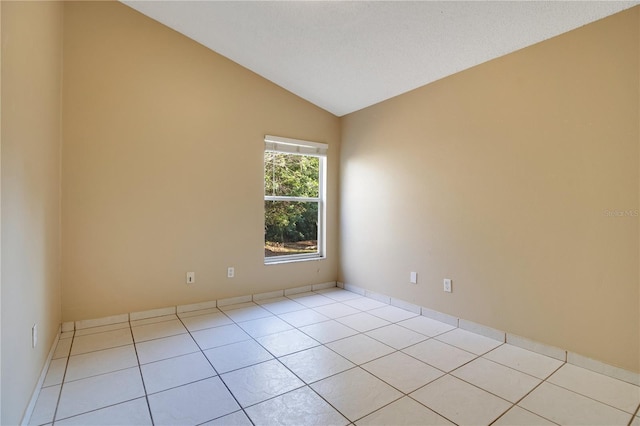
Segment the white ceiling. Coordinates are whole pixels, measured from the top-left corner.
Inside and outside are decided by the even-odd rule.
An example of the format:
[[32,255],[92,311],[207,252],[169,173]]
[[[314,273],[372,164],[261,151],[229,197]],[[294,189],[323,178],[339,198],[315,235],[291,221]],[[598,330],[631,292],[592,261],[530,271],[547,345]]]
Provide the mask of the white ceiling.
[[207,47],[337,116],[342,116],[500,56],[555,36],[638,4],[640,1],[333,1],[155,1],[124,0],[125,4],[195,40]]

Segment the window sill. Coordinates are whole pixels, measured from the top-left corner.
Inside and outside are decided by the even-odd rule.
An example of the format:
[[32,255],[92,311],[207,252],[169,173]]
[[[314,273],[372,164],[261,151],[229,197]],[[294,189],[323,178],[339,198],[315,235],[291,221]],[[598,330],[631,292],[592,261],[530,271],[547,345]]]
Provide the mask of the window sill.
[[[318,256],[303,257],[291,258],[292,257],[285,258],[265,258],[264,263],[266,265],[277,265],[289,263],[295,263],[312,261],[316,261],[325,260],[327,256],[322,256],[318,255]],[[275,259],[271,261],[270,259]]]

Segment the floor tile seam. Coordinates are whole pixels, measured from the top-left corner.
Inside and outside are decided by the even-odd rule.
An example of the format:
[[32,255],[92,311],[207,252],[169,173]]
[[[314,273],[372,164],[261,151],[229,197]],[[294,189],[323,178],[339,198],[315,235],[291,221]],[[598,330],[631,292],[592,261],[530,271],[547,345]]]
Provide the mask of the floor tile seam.
[[188,334],[188,330],[184,329],[186,330],[183,332],[178,333],[174,334],[170,334],[156,337],[142,340],[137,340],[139,341],[134,340],[134,344],[142,344],[142,343],[154,341],[163,339],[171,337],[179,336],[184,334]]
[[[327,343],[331,343],[351,337],[353,337],[358,334],[365,334],[350,327],[340,323],[338,323],[354,331],[356,334],[336,339],[325,343],[321,342],[321,344],[326,345]],[[321,321],[323,322],[308,325],[297,328],[299,331],[307,335],[317,341],[314,337],[310,335],[300,328],[305,327],[307,327],[323,323],[329,321]]]
[[[432,336],[408,327],[402,324],[401,323],[407,320],[403,320],[396,323],[395,324],[406,329],[420,334],[428,337],[429,338],[434,338],[441,335],[457,329],[457,327],[450,330],[445,331],[441,333],[438,333]],[[438,320],[433,320],[436,321]]]
[[[129,320],[124,322],[122,322],[111,324],[80,329],[78,330],[74,330],[73,338],[77,338],[82,337],[110,332],[116,331],[124,329],[131,327]],[[120,325],[128,324],[119,328],[115,328],[111,330],[107,330],[83,333],[79,335],[76,333],[83,331],[90,330],[96,328],[107,327],[111,326]],[[60,340],[66,340],[65,338]]]
[[[144,376],[142,373],[142,365],[140,362],[138,351],[136,346],[134,343],[134,350],[136,358],[138,365],[138,373],[140,374],[140,378],[143,388],[144,396],[147,408],[151,421],[152,425],[155,423],[153,419],[153,413],[151,409],[145,382]],[[131,326],[130,331],[133,340],[133,331]]]
[[[149,326],[166,322],[177,320],[179,319],[177,314],[171,314],[167,315],[146,318],[135,320],[129,320],[129,324],[131,328],[142,327]],[[143,321],[148,321],[143,324],[135,324]],[[173,318],[164,318],[171,316]],[[149,321],[153,319],[155,321]]]
[[[369,413],[355,420],[351,420],[348,416],[332,404],[311,386],[311,384],[307,384],[308,387],[328,404],[349,421],[349,424],[355,424],[359,420],[372,413]],[[348,369],[316,381],[312,384],[316,384],[319,382],[346,372],[355,369],[359,369],[366,373],[373,374],[364,369],[359,365],[355,365]],[[404,393],[400,392],[402,395],[385,406],[390,404],[400,399],[406,395]],[[373,375],[380,380],[377,376]]]
[[239,324],[244,323],[252,321],[259,320],[271,317],[273,317],[277,316],[269,312],[269,315],[265,315],[267,316],[253,318],[241,320],[237,320],[231,319],[236,325],[241,325]]
[[457,426],[459,424],[454,421],[446,416],[442,413],[439,412],[418,400],[411,395],[415,392],[415,391],[410,394],[407,395],[407,397],[426,408],[440,416],[444,418],[448,421]]
[[[390,402],[381,407],[358,418],[350,422],[355,425],[356,423],[357,422],[374,413],[394,403],[407,396],[407,395],[401,392],[401,394],[398,398],[394,399]],[[345,416],[348,420],[350,420],[349,418]]]
[[[411,393],[412,394],[417,392],[432,383],[436,381],[441,379],[446,376],[450,376],[455,379],[459,380],[475,388],[485,392],[509,404],[509,407],[505,410],[497,417],[489,423],[491,424],[498,420],[502,416],[514,407],[516,404],[487,390],[466,381],[453,375],[450,372],[434,380],[429,383],[422,386]],[[428,408],[442,416],[445,417],[443,414],[437,411],[433,408],[423,404]],[[455,422],[447,418],[450,421]]]
[[377,341],[393,348],[397,351],[402,351],[402,350],[414,345],[421,343],[429,339],[429,338],[421,334],[420,335],[425,337],[425,339],[421,340],[418,342],[410,344],[401,348],[397,348],[392,346],[376,337],[367,334],[375,330],[371,330],[364,333],[361,333]]
[[[52,424],[54,425],[60,421],[66,420],[94,412],[108,408],[114,407],[122,404],[134,401],[140,399],[147,398],[144,395],[114,403],[99,407],[69,416],[57,419],[51,422],[45,424]],[[148,405],[147,406],[149,409]]]
[[[359,367],[366,372],[372,375],[379,380],[390,386],[405,396],[409,396],[412,393],[424,387],[446,375],[448,373],[443,373],[443,375],[437,377],[420,386],[419,387],[408,392],[403,391],[392,384],[386,381],[384,378],[380,377],[373,372],[366,369],[364,365],[368,364],[386,356],[392,355],[393,354],[388,354],[384,356],[367,362],[356,366]],[[395,351],[398,352],[400,351]]]
[[[217,375],[213,377],[218,377],[220,381],[225,387],[226,390],[236,403],[238,407],[242,410],[246,417],[250,419],[248,415],[236,397],[223,379],[220,373],[215,367],[211,361],[204,352],[204,351],[189,330],[188,333],[194,343],[211,367],[216,374]],[[210,421],[215,419],[205,421],[205,423]],[[184,324],[181,318],[180,321]],[[226,414],[231,414],[230,412]],[[252,424],[254,423],[250,420]]]
[[541,384],[542,382],[539,383],[535,386],[522,397],[521,397],[514,402],[507,399],[506,398],[480,386],[462,378],[451,374],[456,370],[453,370],[447,374],[454,378],[472,386],[480,390],[490,394],[512,405],[516,405],[519,402]]
[[76,356],[89,354],[106,350],[112,349],[119,348],[131,345],[136,343],[132,341],[125,344],[118,344],[114,346],[110,346],[102,348],[84,352],[73,354],[72,355],[72,350],[70,351],[69,358]]
[[191,385],[200,382],[221,377],[214,370],[213,375],[207,377],[203,377],[184,383],[166,388],[157,391],[151,392],[146,391],[146,386],[145,389],[145,396],[149,397],[172,390]]
[[[69,353],[66,358],[66,361],[62,381],[60,384],[60,389],[57,397],[56,404],[51,422],[53,425],[57,421],[56,417],[58,412],[59,407],[64,386],[64,380],[66,376],[71,355],[70,355],[73,344],[73,338],[69,349]],[[43,389],[41,388],[40,392]]]
[[591,396],[589,396],[575,390],[567,388],[567,387],[559,385],[555,383],[546,380],[542,382],[544,382],[575,394],[607,406],[621,412],[629,414],[633,419],[634,414],[630,412],[620,408],[614,406],[606,402],[597,399]]
[[212,419],[206,420],[200,423],[198,423],[194,426],[199,426],[204,425],[210,422],[214,421],[241,411],[243,412],[252,425],[256,425],[255,424],[250,418],[245,411],[241,408],[239,408],[239,409],[223,415],[216,417]]
[[134,365],[133,365],[126,367],[119,368],[105,372],[90,375],[66,381],[63,383],[72,383],[87,379],[92,378],[98,377],[114,373],[135,368],[140,366],[139,361],[136,361],[138,362]]
[[[428,341],[429,340],[435,340],[440,343],[450,346],[455,349],[460,350],[467,353],[468,354],[472,355],[474,358],[449,371],[448,373],[469,363],[475,360],[476,359],[481,357],[481,356],[457,347],[441,341],[434,338],[429,338],[427,339],[409,346],[401,350],[402,351],[421,344]],[[410,354],[406,353],[406,354],[411,356]],[[424,363],[425,361],[420,360]]]
[[534,415],[538,417],[540,417],[549,422],[555,425],[562,426],[562,425],[540,414],[534,412],[528,409],[517,404],[514,404],[511,408],[504,413],[493,422],[489,425],[491,426],[492,425],[514,408],[518,408]]
[[[506,367],[516,370],[535,378],[540,380],[545,381],[549,378],[554,374],[568,362],[564,361],[561,361],[554,358],[550,358],[553,360],[562,363],[558,367],[554,368],[550,373],[545,375],[542,377],[536,376],[534,375],[510,366],[499,361],[493,360],[485,357],[485,356],[503,346],[510,343],[505,343],[484,354],[481,357],[485,359]],[[535,354],[545,356],[541,354],[534,352]]]
[[399,350],[397,351],[414,359],[415,360],[427,365],[430,367],[434,368],[439,371],[443,373],[443,375],[449,374],[449,372],[443,370],[423,360],[422,360],[411,354],[404,352],[405,349]]
[[434,339],[440,341],[438,342],[444,343],[457,348],[481,357],[494,350],[507,343],[503,342],[502,342],[497,346],[493,348],[483,352],[479,354],[475,352],[471,352],[470,350],[466,349],[463,348],[455,344],[442,340],[438,338],[450,332],[454,331],[455,330],[450,330],[449,332],[443,333],[439,335],[434,337]]
[[[503,364],[485,357],[485,355],[489,353],[490,352],[488,352],[483,355],[479,356],[476,360],[481,358],[486,361],[490,362],[514,371],[520,373],[537,380],[542,381],[542,382],[546,380],[546,378],[541,378],[520,370],[511,366]],[[457,370],[462,367],[462,366],[451,371],[453,372]]]

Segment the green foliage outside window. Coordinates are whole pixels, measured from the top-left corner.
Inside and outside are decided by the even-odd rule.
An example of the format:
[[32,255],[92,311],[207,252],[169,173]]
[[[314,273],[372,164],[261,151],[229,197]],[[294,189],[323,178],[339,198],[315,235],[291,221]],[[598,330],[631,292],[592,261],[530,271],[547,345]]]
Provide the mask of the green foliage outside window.
[[[289,243],[298,243],[303,242],[307,245],[297,245],[292,249],[275,254],[292,254],[313,252],[317,251],[318,215],[318,202],[312,201],[281,201],[265,200],[265,241],[266,249],[275,245],[283,246]],[[319,170],[320,162],[319,158],[309,156],[271,152],[265,152],[265,196],[276,196],[317,198],[319,194]],[[267,255],[273,255],[270,251]]]

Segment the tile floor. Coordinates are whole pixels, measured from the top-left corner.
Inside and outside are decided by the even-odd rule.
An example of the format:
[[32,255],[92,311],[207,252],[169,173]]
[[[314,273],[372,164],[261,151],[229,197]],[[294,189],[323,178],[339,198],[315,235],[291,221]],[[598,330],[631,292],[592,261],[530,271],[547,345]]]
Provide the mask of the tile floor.
[[508,425],[582,424],[639,426],[640,388],[545,356],[512,346],[336,288],[291,296],[79,330],[62,334],[31,418],[31,424],[88,425],[92,424],[125,425],[277,425],[430,425],[435,424]]

